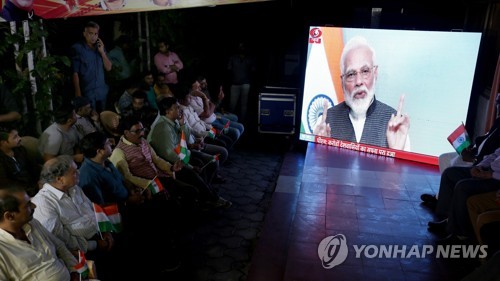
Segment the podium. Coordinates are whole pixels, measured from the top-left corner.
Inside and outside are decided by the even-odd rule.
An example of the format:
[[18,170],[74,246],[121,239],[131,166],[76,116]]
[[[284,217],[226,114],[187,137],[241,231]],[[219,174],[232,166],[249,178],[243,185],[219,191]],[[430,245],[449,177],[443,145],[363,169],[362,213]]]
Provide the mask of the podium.
[[293,135],[295,132],[296,101],[298,92],[297,88],[265,86],[259,94],[258,115],[258,133],[265,133],[282,134]]

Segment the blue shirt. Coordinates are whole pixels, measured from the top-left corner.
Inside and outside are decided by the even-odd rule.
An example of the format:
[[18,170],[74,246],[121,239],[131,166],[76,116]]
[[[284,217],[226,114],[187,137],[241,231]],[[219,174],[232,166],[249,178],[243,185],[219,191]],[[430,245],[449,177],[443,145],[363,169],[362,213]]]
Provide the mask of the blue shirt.
[[112,203],[125,201],[128,196],[128,191],[123,183],[124,179],[122,175],[109,160],[105,160],[105,167],[87,158],[85,158],[83,163],[79,170],[80,170],[80,178],[79,185],[90,200],[95,203],[100,204]]
[[91,100],[105,100],[108,92],[108,87],[105,81],[105,72],[103,60],[97,48],[93,49],[88,46],[85,42],[81,41],[81,42],[76,43],[71,47],[72,51],[72,55],[71,56],[73,73],[78,73],[81,92],[83,96],[87,97]]

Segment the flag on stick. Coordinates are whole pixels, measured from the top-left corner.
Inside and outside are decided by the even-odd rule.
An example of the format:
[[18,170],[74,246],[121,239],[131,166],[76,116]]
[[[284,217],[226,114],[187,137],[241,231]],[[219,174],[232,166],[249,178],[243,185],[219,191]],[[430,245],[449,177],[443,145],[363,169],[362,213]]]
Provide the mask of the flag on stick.
[[190,159],[190,152],[187,146],[187,142],[184,132],[183,130],[181,133],[181,138],[180,142],[176,148],[174,150],[182,161],[183,161],[184,164],[188,164]]
[[122,224],[122,220],[121,215],[119,211],[118,206],[115,202],[114,204],[109,204],[101,207],[106,215],[113,226],[117,234],[123,230]]
[[208,132],[207,136],[211,138],[211,139],[215,139],[215,138],[217,135],[217,131],[213,126]]
[[147,188],[150,190],[152,195],[153,195],[160,192],[164,190],[164,188],[162,184],[161,183],[160,179],[157,177],[155,177],[149,184]]
[[469,136],[463,123],[455,129],[447,138],[450,143],[454,148],[457,152],[459,154],[461,154],[462,150],[470,146],[471,142]]
[[219,160],[219,155],[221,154],[217,154],[212,156],[214,157],[202,167],[201,170],[203,170],[205,168],[211,163],[215,162]]
[[89,274],[89,270],[85,256],[83,252],[84,251],[78,250],[78,256],[79,254],[78,262],[79,263],[74,266],[74,270],[75,270],[79,273],[81,278],[79,279],[87,279],[87,278]]
[[230,125],[230,120],[228,120],[224,126],[222,131],[225,133],[227,133],[228,129]]
[[93,203],[95,213],[98,224],[98,230],[101,232],[112,232],[110,231],[116,232],[114,225],[113,225],[101,206],[97,204]]

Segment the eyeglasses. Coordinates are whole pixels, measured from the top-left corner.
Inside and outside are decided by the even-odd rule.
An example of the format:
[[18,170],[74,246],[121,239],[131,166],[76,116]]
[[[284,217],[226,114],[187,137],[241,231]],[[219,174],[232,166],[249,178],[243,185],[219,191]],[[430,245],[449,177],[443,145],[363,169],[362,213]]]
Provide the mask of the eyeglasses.
[[345,79],[345,81],[349,82],[353,82],[357,77],[359,73],[360,74],[363,79],[367,79],[371,77],[374,69],[378,67],[379,66],[374,66],[370,67],[364,67],[359,71],[361,72],[354,71],[350,71],[343,75],[341,77]]
[[134,130],[130,130],[131,133],[138,134],[145,131],[146,128],[139,128],[141,129]]

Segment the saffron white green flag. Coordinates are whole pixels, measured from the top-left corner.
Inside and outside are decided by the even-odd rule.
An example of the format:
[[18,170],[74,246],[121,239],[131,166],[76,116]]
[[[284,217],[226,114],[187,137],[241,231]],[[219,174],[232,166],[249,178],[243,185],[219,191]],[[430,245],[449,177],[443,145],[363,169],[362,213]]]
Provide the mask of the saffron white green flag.
[[211,138],[211,139],[215,139],[215,138],[217,134],[217,131],[213,126],[208,132],[207,136]]
[[174,149],[178,156],[179,156],[180,160],[182,160],[184,164],[188,164],[190,159],[190,152],[187,145],[186,137],[183,131],[181,133],[181,138],[180,142],[176,148]]
[[87,278],[89,274],[89,270],[85,256],[83,252],[84,251],[78,250],[79,257],[78,258],[78,265],[77,263],[74,267],[74,271],[75,270],[79,273],[82,280]]
[[150,190],[152,195],[153,195],[160,192],[165,189],[164,188],[162,184],[158,177],[155,177],[149,184],[147,188]]
[[448,140],[457,152],[459,154],[461,154],[462,150],[470,146],[471,142],[469,136],[463,123],[458,127],[448,136]]
[[[101,206],[97,204],[93,203],[95,213],[98,224],[99,231],[102,232],[118,232],[114,225],[110,220],[110,219]],[[116,223],[117,220],[118,222],[118,218],[115,214],[110,215],[112,216]],[[121,225],[121,217],[119,217],[119,224]],[[118,211],[118,208],[116,208],[116,211]],[[121,229],[121,226],[118,228]],[[119,216],[119,212],[118,215]]]

